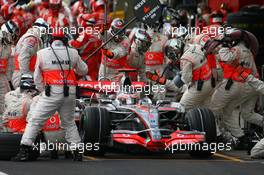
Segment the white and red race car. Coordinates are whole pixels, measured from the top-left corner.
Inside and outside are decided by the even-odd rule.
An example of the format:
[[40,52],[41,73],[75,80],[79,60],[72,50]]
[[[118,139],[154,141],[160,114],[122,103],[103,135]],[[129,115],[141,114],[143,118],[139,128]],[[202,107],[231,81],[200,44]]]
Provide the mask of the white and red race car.
[[[176,102],[164,101],[157,101],[155,105],[147,96],[141,96],[135,93],[135,89],[140,88],[145,84],[141,82],[131,82],[127,75],[121,83],[106,81],[91,82],[81,81],[79,83],[80,91],[83,96],[91,92],[115,94],[115,98],[104,98],[104,94],[97,98],[98,103],[93,105],[87,105],[82,113],[80,123],[80,134],[84,143],[98,144],[101,149],[85,151],[85,155],[103,155],[107,152],[116,148],[131,150],[136,149],[141,149],[153,152],[168,152],[175,146],[180,144],[191,145],[216,142],[216,127],[214,115],[211,111],[205,108],[198,108],[190,110],[186,113],[183,106]],[[214,154],[209,150],[196,150],[188,150],[192,156],[205,157],[209,157]],[[115,88],[110,86],[114,84],[130,90],[116,93]]]

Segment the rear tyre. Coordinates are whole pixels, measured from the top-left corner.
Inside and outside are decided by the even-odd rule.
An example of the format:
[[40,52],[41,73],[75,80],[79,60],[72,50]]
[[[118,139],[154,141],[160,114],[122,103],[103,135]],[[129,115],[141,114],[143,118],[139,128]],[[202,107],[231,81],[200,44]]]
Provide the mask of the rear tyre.
[[108,112],[105,108],[95,107],[88,107],[84,110],[80,123],[80,133],[82,140],[82,142],[86,145],[92,145],[92,148],[89,149],[85,149],[84,154],[85,155],[99,156],[103,156],[105,154],[107,145],[109,141],[111,128],[111,123],[110,116]]
[[[190,110],[186,115],[187,123],[188,121],[189,128],[191,131],[194,130],[198,131],[205,132],[206,143],[208,144],[208,148],[211,148],[211,143],[216,143],[217,134],[216,133],[216,125],[214,115],[209,109],[203,108],[197,108]],[[213,150],[194,150],[190,151],[190,155],[193,157],[200,158],[207,158],[212,156],[213,155],[212,151],[215,151],[216,148],[211,149]],[[205,143],[200,143],[203,144]]]

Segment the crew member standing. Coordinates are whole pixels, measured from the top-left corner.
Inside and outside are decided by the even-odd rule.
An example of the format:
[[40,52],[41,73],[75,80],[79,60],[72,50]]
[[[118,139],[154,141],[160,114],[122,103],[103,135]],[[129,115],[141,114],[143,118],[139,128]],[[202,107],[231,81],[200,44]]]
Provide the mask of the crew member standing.
[[190,46],[182,56],[180,60],[180,64],[181,70],[182,75],[180,79],[175,80],[176,87],[180,87],[184,84],[187,84],[189,87],[187,91],[183,95],[180,101],[181,104],[184,105],[186,110],[189,110],[195,107],[200,106],[205,106],[209,105],[210,97],[213,94],[214,88],[211,80],[212,76],[212,71],[209,65],[206,57],[207,47],[206,43],[211,41],[209,36],[204,34],[200,34],[194,38],[194,44],[190,44]]
[[43,46],[43,40],[45,37],[47,32],[48,26],[48,25],[42,18],[38,18],[33,25],[33,27],[28,30],[19,40],[16,46],[15,61],[15,69],[12,78],[12,83],[15,88],[19,87],[20,79],[22,74],[33,74],[36,61],[36,55],[37,51],[41,49]]
[[143,29],[140,29],[135,32],[135,33],[132,44],[131,45],[131,50],[128,56],[128,65],[137,70],[138,71],[138,75],[132,76],[132,80],[135,81],[139,80],[140,81],[145,81],[146,83],[146,79],[145,72],[146,74],[145,58],[145,54],[151,45],[151,38],[147,32]]
[[41,17],[51,26],[49,27],[56,28],[65,28],[70,26],[70,17],[68,13],[66,8],[63,5],[62,0],[49,0],[49,7],[45,13],[43,13]]
[[[78,49],[79,53],[83,60],[89,59],[86,62],[89,68],[88,75],[87,79],[89,80],[96,81],[98,78],[98,74],[100,66],[101,60],[101,52],[98,52],[91,56],[90,56],[97,48],[101,46],[102,42],[97,35],[99,34],[99,31],[95,31],[94,24],[96,23],[95,19],[90,19],[82,18],[82,20],[80,20],[79,26],[81,26],[85,28],[85,30],[80,33],[77,39],[73,39],[69,41],[69,45],[73,47],[74,48]],[[92,31],[88,32],[87,33],[86,29]]]
[[11,21],[8,21],[1,26],[0,37],[0,85],[0,115],[2,115],[4,111],[4,102],[5,94],[10,91],[10,87],[9,85],[8,78],[12,73],[12,65],[11,50],[12,46],[16,41],[19,35],[19,30],[17,26]]
[[[111,40],[102,50],[103,55],[102,56],[101,63],[99,71],[99,80],[104,79],[109,79],[112,81],[118,81],[120,76],[118,76],[118,70],[120,69],[124,69],[131,68],[128,64],[127,56],[128,56],[130,49],[130,42],[128,38],[126,37],[124,32],[121,32]],[[109,30],[108,31],[108,36],[111,37],[113,36],[120,30],[124,27],[124,21],[119,18],[115,18],[117,19],[114,19]],[[105,76],[104,74],[105,71]]]
[[80,161],[82,160],[82,156],[78,150],[78,146],[81,141],[74,119],[74,115],[76,102],[76,85],[77,83],[75,73],[81,76],[86,75],[88,70],[87,65],[83,62],[76,49],[70,48],[66,46],[67,42],[63,33],[58,32],[53,34],[53,38],[50,47],[40,50],[37,54],[37,61],[34,74],[34,80],[37,87],[41,92],[40,96],[35,108],[31,112],[31,117],[27,124],[24,134],[21,141],[21,147],[19,153],[14,159],[16,161],[26,161],[30,160],[30,153],[34,142],[38,133],[41,129],[47,119],[57,111],[60,116],[62,126],[66,132],[65,138],[70,145],[71,146],[75,146],[73,157],[74,160]]
[[[236,116],[232,115],[232,113],[237,106],[241,106],[240,116],[247,122],[262,126],[263,118],[260,114],[255,113],[254,109],[258,97],[258,93],[240,76],[239,70],[242,68],[253,73],[254,77],[258,78],[258,73],[255,62],[254,57],[257,51],[254,51],[254,44],[247,41],[253,41],[254,36],[250,32],[233,29],[229,30],[231,31],[227,31],[222,40],[230,41],[226,43],[223,43],[222,47],[219,51],[217,57],[220,63],[223,70],[223,75],[224,79],[219,85],[212,96],[211,109],[214,113],[217,118],[222,119],[223,128],[223,132],[228,131],[235,137],[239,139],[239,141],[243,141],[245,137],[243,130],[239,127]],[[238,40],[234,38],[239,38]]]

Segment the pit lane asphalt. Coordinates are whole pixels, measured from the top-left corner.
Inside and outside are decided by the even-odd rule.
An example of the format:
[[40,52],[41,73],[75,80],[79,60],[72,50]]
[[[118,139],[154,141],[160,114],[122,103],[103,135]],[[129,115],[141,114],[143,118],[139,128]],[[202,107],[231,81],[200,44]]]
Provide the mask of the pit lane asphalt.
[[41,158],[35,162],[22,162],[0,161],[0,175],[3,173],[11,175],[50,175],[54,174],[59,175],[83,174],[94,175],[139,175],[141,174],[148,175],[199,175],[253,175],[264,174],[264,160],[251,160],[244,151],[234,151],[232,152],[215,154],[212,159],[194,159],[185,153],[180,153],[172,156],[164,155],[133,155],[111,154],[104,157],[85,157],[84,162],[73,162],[70,160],[66,160],[62,157],[58,160],[52,160],[45,158]]

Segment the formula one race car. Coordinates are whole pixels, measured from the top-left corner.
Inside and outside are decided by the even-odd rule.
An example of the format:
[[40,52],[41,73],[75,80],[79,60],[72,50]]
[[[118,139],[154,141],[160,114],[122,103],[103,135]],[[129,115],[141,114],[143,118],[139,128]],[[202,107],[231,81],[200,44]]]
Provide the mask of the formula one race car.
[[[80,122],[80,134],[82,139],[85,144],[99,145],[99,149],[94,150],[86,150],[84,155],[97,155],[101,156],[114,148],[125,148],[128,150],[141,149],[153,152],[169,152],[175,147],[181,145],[197,145],[207,143],[216,143],[216,127],[214,115],[211,111],[205,108],[195,108],[186,113],[183,106],[178,103],[166,101],[157,101],[155,105],[147,96],[140,98],[138,94],[131,92],[131,89],[142,88],[145,83],[137,82],[132,82],[126,75],[124,81],[118,84],[126,89],[129,87],[130,91],[117,92],[114,99],[104,98],[99,99],[97,105],[86,106],[82,114]],[[83,94],[88,91],[99,92],[104,92],[108,89],[116,89],[112,87],[108,87],[114,83],[109,81],[89,82],[83,82],[78,83]],[[187,150],[191,156],[200,157],[209,157],[213,155],[212,150],[193,149]]]

